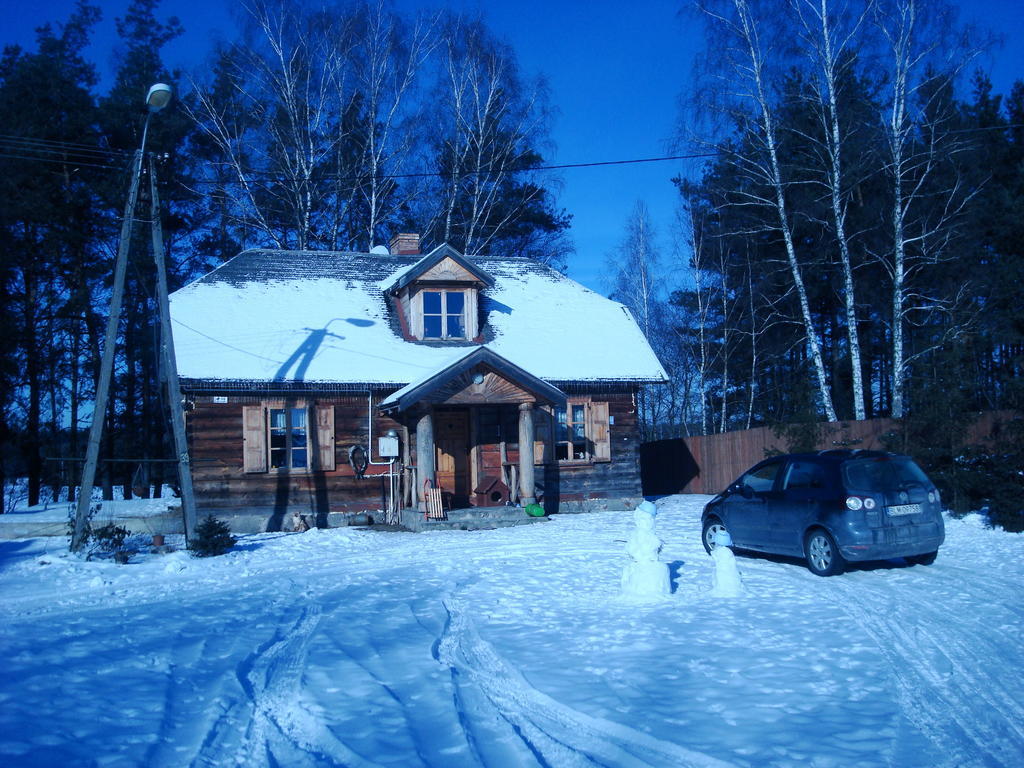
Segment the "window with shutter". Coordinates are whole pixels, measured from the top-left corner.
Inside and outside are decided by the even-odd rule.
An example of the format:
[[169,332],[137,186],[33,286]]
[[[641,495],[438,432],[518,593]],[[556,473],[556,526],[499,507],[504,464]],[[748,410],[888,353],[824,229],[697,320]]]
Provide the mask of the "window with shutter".
[[252,473],[278,470],[305,471],[312,469],[329,471],[336,468],[333,406],[320,406],[313,408],[301,402],[275,403],[243,407],[243,466],[245,472]]
[[554,408],[553,428],[555,433],[553,439],[555,458],[561,462],[605,462],[611,460],[609,425],[609,411],[607,402],[591,402],[586,400],[570,398],[565,408]]

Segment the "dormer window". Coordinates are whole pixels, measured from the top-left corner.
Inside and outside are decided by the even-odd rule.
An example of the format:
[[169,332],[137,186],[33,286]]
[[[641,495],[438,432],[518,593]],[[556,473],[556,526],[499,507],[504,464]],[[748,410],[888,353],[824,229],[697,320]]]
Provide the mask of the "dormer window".
[[463,255],[446,245],[442,245],[379,284],[386,295],[391,296],[405,338],[411,341],[441,342],[450,341],[481,341],[479,314],[481,292],[494,284],[494,278]]
[[426,290],[422,290],[423,313],[423,339],[466,339],[466,294],[460,290]]

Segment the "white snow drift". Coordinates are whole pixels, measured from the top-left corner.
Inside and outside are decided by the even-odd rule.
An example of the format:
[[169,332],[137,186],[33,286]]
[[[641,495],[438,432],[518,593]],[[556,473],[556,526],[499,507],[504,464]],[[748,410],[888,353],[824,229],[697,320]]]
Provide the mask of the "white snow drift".
[[660,500],[656,529],[673,582],[672,594],[640,603],[619,593],[633,514],[603,513],[558,517],[550,523],[495,531],[398,534],[343,529],[245,537],[229,556],[197,561],[182,553],[137,556],[127,566],[69,558],[57,539],[0,542],[0,765],[135,766],[478,766],[1012,766],[1024,764],[1024,650],[1020,641],[1024,538],[956,519],[947,521],[948,540],[933,567],[886,563],[821,580],[794,560],[737,557],[744,593],[729,600],[710,595],[714,565],[700,544],[699,511],[706,498],[687,496]]

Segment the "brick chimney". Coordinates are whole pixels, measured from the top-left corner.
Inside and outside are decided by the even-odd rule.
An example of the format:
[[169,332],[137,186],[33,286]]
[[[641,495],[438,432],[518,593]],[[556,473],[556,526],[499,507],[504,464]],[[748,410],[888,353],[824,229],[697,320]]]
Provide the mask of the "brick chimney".
[[390,242],[389,247],[391,255],[420,255],[420,235],[417,233],[400,233],[393,236]]

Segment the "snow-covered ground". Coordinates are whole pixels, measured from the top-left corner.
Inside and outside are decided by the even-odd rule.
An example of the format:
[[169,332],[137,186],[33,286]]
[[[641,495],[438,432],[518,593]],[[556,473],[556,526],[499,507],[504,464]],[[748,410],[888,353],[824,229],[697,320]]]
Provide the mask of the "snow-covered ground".
[[947,520],[947,541],[935,565],[908,567],[898,560],[825,580],[793,560],[737,557],[746,594],[733,600],[710,596],[713,565],[699,543],[699,514],[706,497],[680,496],[660,500],[657,528],[674,581],[671,596],[644,603],[620,597],[625,542],[634,524],[629,512],[560,516],[548,523],[493,531],[408,534],[341,529],[245,537],[227,556],[200,561],[179,553],[137,556],[127,565],[69,558],[62,538],[0,542],[0,766],[367,766],[919,766],[1024,766],[1024,645],[1021,641],[1024,536],[984,528],[977,520]]

